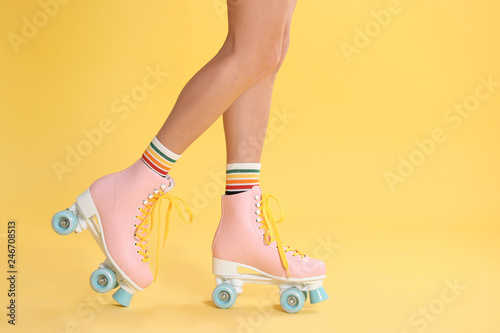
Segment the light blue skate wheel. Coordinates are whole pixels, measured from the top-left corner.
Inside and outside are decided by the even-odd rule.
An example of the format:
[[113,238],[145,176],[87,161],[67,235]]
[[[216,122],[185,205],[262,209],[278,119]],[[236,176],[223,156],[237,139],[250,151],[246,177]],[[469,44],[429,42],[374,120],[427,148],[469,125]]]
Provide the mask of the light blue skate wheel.
[[235,289],[231,284],[227,283],[222,283],[217,286],[214,290],[212,294],[212,299],[215,305],[219,308],[223,309],[227,309],[231,307],[235,302],[237,297],[237,293]]
[[105,293],[111,290],[115,287],[116,281],[116,275],[111,269],[107,268],[99,268],[91,274],[90,279],[90,283],[93,290],[99,293]]
[[68,210],[64,210],[57,213],[52,217],[51,224],[53,229],[57,234],[62,235],[67,235],[73,232],[77,226],[78,220],[77,216],[72,212]]
[[293,287],[286,290],[281,294],[280,301],[281,306],[284,311],[290,313],[295,313],[299,312],[302,308],[305,302],[305,298],[303,292],[295,287]]
[[306,291],[302,291],[302,292],[304,296],[304,302],[306,302],[308,298],[308,292]]
[[329,298],[326,292],[323,287],[320,287],[320,288],[313,290],[309,292],[310,296],[310,303],[313,304],[321,302],[328,299]]
[[130,305],[133,294],[130,293],[121,288],[119,288],[113,295],[113,297],[115,300],[116,301],[123,306],[127,307]]

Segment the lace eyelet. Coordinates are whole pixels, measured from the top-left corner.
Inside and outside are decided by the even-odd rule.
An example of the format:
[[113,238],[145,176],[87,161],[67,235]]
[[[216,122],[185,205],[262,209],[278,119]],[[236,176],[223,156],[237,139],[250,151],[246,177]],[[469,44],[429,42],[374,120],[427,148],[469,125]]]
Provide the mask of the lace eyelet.
[[261,198],[257,195],[255,195],[254,198],[255,200],[259,200]]

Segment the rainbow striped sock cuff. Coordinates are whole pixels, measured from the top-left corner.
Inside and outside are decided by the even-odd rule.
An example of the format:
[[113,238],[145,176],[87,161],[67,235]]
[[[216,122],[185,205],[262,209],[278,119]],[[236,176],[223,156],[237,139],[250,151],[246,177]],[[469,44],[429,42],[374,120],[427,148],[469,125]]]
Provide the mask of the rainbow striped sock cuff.
[[154,172],[165,178],[173,165],[182,155],[178,155],[171,151],[158,141],[156,136],[149,145],[143,154],[142,159],[147,166],[151,168]]
[[253,186],[259,186],[259,177],[260,173],[261,165],[260,163],[233,163],[231,164],[227,164],[226,171],[226,187],[225,194],[228,195],[235,194],[251,190]]

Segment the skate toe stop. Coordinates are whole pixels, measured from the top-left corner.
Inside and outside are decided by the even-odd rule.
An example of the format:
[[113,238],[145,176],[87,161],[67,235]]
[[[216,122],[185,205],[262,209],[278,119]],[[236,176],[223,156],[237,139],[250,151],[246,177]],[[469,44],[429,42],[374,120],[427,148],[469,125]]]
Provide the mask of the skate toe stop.
[[113,295],[113,297],[115,300],[116,301],[123,306],[127,307],[130,305],[131,301],[133,295],[121,288],[119,288]]
[[320,287],[320,288],[313,290],[309,291],[310,298],[310,302],[311,304],[315,304],[326,300],[329,298],[326,292],[323,287]]

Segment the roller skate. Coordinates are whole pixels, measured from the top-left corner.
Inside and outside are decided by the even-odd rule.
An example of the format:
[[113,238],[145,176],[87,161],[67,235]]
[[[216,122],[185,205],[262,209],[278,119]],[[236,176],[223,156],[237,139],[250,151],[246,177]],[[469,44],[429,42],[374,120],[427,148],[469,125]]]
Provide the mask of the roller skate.
[[[323,281],[326,277],[326,268],[324,262],[310,257],[282,243],[276,224],[283,221],[283,211],[280,204],[281,218],[277,221],[268,203],[271,198],[277,201],[274,196],[262,193],[259,186],[254,186],[252,190],[232,195],[222,196],[222,217],[218,228],[215,234],[212,246],[213,262],[212,269],[215,276],[217,285],[212,294],[212,300],[217,307],[224,309],[230,308],[234,303],[238,295],[242,294],[242,288],[245,283],[268,284],[278,285],[280,297],[280,303],[283,310],[289,313],[295,313],[301,310],[309,295],[310,303],[314,304],[326,300],[328,296],[323,287]],[[239,268],[255,272],[251,274],[238,273]]]
[[[120,172],[102,177],[93,183],[87,190],[77,197],[76,202],[69,208],[59,212],[54,215],[51,222],[53,230],[60,235],[67,235],[73,232],[79,233],[85,230],[89,231],[105,256],[105,260],[99,266],[90,276],[91,287],[97,292],[104,293],[119,287],[112,297],[120,304],[126,307],[130,304],[133,294],[146,288],[153,282],[153,276],[149,264],[148,237],[153,227],[153,222],[157,224],[159,238],[159,224],[153,216],[163,201],[168,201],[168,208],[166,216],[164,242],[167,236],[169,219],[172,207],[176,208],[184,221],[189,224],[192,220],[192,214],[188,206],[180,199],[167,193],[174,187],[174,181],[170,176],[162,177],[151,171],[143,161],[139,160],[130,167]],[[189,216],[188,220],[184,217],[179,202],[183,204]]]

